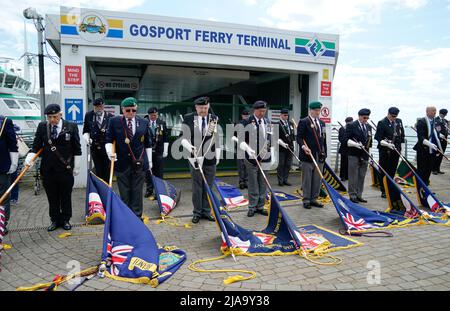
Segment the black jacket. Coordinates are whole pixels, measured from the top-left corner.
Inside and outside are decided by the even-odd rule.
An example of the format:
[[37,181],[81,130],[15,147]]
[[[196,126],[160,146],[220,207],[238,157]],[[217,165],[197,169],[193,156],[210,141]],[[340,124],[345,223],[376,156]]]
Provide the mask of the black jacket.
[[300,147],[300,160],[304,162],[312,162],[310,156],[305,153],[303,149],[304,141],[312,152],[313,155],[316,159],[319,158],[324,162],[326,158],[327,154],[326,134],[326,130],[325,123],[318,118],[319,125],[321,129],[320,132],[315,130],[314,124],[311,118],[309,116],[305,118],[300,120],[297,131],[297,141]]
[[383,140],[387,140],[395,145],[397,150],[401,151],[401,144],[405,142],[405,134],[403,126],[401,119],[396,119],[394,123],[391,123],[387,117],[386,117],[378,122],[376,131],[375,138],[378,142],[377,148],[383,151],[387,151],[391,150],[387,147],[381,146],[380,142]]
[[151,122],[148,117],[148,116],[143,117],[149,121],[149,131],[152,143],[152,152],[158,156],[162,156],[163,155],[164,147],[164,143],[168,143],[169,131],[167,128],[166,122],[158,118],[156,121],[156,125],[155,134],[153,132],[151,126]]
[[[445,118],[443,119],[439,116],[435,118],[435,126],[438,133],[444,135],[447,139],[448,135],[448,122]],[[447,144],[446,139],[440,139],[441,141],[441,143],[443,143]]]
[[[372,132],[372,128],[369,124],[365,124],[367,133],[364,133],[361,128],[358,120],[346,125],[345,138],[344,140],[346,145],[350,139],[356,142],[360,142],[363,144],[366,151],[369,151],[372,146],[373,138]],[[359,148],[349,147],[348,150],[348,156],[355,156],[364,160],[368,160],[369,158],[368,154]]]
[[[40,169],[43,174],[50,172],[58,172],[73,171],[74,160],[74,156],[78,156],[82,155],[78,126],[70,121],[63,120],[61,131],[56,140],[52,140],[53,147],[56,147],[57,153],[52,151],[49,142],[51,130],[50,125],[46,122],[42,122],[38,125],[33,144],[32,152],[37,153],[43,146],[44,148],[42,155],[41,165]],[[66,166],[70,164],[70,169]],[[56,154],[59,153],[60,157]]]
[[345,127],[340,127],[338,134],[338,139],[340,143],[340,146],[338,152],[342,155],[347,155],[348,151],[347,142],[346,144],[345,137]]
[[[285,126],[281,119],[278,124],[279,126],[279,136],[282,141],[287,144],[292,151],[294,150],[295,135],[294,130],[294,126],[292,122],[287,120],[288,124],[289,125]],[[279,150],[281,152],[288,152],[290,151],[282,147],[280,147]]]
[[[418,120],[416,125],[417,135],[418,140],[416,144],[413,149],[419,153],[425,153],[430,154],[430,148],[423,144],[424,138],[435,144],[441,149],[441,143],[440,145],[439,135],[435,129],[431,129],[430,123],[426,117]],[[431,154],[436,154],[436,151],[432,151]]]
[[11,119],[0,116],[0,132],[3,126],[3,131],[0,136],[0,173],[3,174],[7,173],[9,171],[11,164],[10,156],[9,152],[18,152],[18,147],[15,133],[13,123]]
[[[245,142],[256,152],[257,158],[259,162],[267,163],[271,162],[271,151],[272,125],[269,120],[269,119],[264,117],[260,125],[265,127],[265,137],[259,137],[259,142],[257,138],[258,136],[256,129],[256,119],[254,115],[252,115],[242,124],[245,128]],[[254,159],[249,157],[246,151],[245,153],[245,158],[252,164],[257,165]]]
[[104,111],[104,116],[100,129],[96,121],[96,113],[92,110],[85,114],[83,130],[83,134],[89,133],[92,140],[91,150],[93,151],[98,150],[102,150],[106,152],[104,146],[106,142],[106,134],[109,124],[109,120],[114,116],[111,114]]
[[[210,114],[206,117],[208,126],[206,129],[206,136],[202,137],[201,129],[201,125],[198,121],[198,114],[195,112],[187,114],[183,117],[184,120],[182,124],[183,128],[181,135],[197,148],[199,157],[204,156],[203,165],[216,165],[216,156],[215,151],[216,147],[215,142],[216,144],[218,137],[216,132],[214,135],[214,140],[212,142],[213,134],[208,132],[208,127],[213,125],[214,122],[218,123],[218,118],[216,115]],[[188,131],[190,135],[187,135]]]

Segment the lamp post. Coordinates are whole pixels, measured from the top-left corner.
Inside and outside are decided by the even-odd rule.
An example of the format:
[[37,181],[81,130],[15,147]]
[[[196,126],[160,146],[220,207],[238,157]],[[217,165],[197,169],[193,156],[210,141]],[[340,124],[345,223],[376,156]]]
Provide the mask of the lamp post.
[[41,117],[42,121],[45,121],[45,117],[44,113],[45,107],[45,88],[44,65],[44,58],[43,49],[44,41],[43,34],[44,30],[43,21],[43,17],[37,13],[36,9],[31,7],[24,10],[23,14],[25,18],[33,20],[37,30],[38,34],[38,54],[39,72],[39,76],[40,92],[39,96],[41,112]]

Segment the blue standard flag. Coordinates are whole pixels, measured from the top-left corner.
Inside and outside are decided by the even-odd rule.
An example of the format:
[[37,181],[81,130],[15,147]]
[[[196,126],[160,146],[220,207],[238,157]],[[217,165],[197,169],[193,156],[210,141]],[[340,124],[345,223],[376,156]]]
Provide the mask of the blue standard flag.
[[219,180],[219,179],[215,178],[214,181],[214,185],[216,188],[221,198],[225,205],[229,208],[233,208],[238,207],[247,206],[249,202],[247,199],[245,199],[241,192],[235,187]]
[[107,199],[110,191],[110,187],[106,183],[91,172],[89,172],[88,176],[86,192],[86,204],[85,211],[86,223],[91,225],[98,224],[103,224],[105,220],[106,216],[103,200]]
[[157,200],[160,210],[161,215],[166,216],[175,208],[178,203],[180,198],[181,192],[175,188],[175,186],[167,181],[152,175],[152,179],[156,195]]
[[105,274],[112,279],[134,283],[149,284],[154,288],[169,278],[179,269],[186,259],[186,255],[184,251],[173,246],[159,247],[149,228],[128,208],[112,190],[110,190],[106,200],[106,218],[104,230],[102,258],[102,262],[105,263],[107,268]]

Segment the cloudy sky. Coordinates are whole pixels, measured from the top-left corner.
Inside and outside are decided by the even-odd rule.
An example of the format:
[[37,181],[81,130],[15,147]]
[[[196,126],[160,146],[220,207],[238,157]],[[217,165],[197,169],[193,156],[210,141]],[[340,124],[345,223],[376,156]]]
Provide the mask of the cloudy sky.
[[[24,28],[22,10],[30,6],[35,7],[40,14],[58,13],[60,5],[134,12],[236,23],[303,31],[335,33],[340,35],[340,55],[335,77],[333,103],[334,121],[345,119],[346,115],[355,116],[360,108],[367,107],[373,110],[372,118],[378,120],[383,117],[390,106],[400,107],[400,116],[407,124],[411,124],[417,117],[423,115],[426,105],[450,108],[450,0],[346,0],[342,1],[322,0],[231,0],[227,1],[181,0],[116,0],[78,1],[28,0],[21,1],[3,0],[0,12],[0,57],[8,57],[18,60],[23,54]],[[59,90],[59,67],[47,59],[46,64],[46,91]],[[36,52],[36,34],[33,24],[28,24],[27,29],[30,51]]]

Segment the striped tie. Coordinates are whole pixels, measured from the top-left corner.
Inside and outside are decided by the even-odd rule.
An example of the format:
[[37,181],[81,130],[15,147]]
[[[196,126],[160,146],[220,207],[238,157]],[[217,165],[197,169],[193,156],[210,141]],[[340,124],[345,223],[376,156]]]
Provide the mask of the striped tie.
[[132,119],[128,119],[127,130],[127,135],[130,140],[132,140],[133,136],[133,128]]

